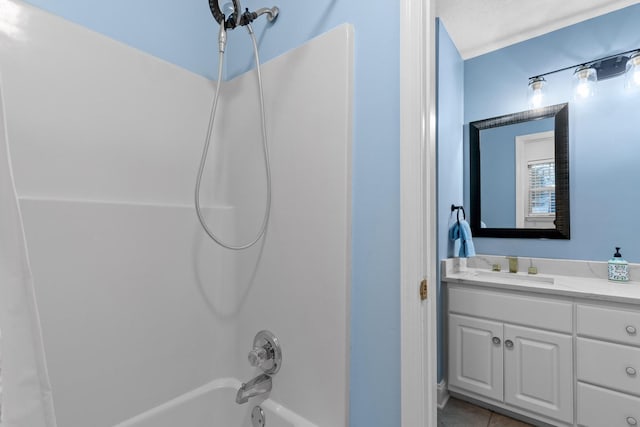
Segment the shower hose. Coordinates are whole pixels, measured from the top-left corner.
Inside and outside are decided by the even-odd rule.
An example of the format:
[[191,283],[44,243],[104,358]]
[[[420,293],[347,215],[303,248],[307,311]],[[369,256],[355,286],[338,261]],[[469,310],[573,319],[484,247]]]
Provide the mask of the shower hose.
[[223,69],[224,53],[226,41],[226,34],[223,21],[219,35],[219,47],[218,76],[215,95],[212,103],[206,137],[197,177],[195,189],[195,202],[196,212],[201,225],[210,238],[222,247],[232,250],[241,250],[249,248],[257,243],[265,234],[270,215],[271,205],[271,175],[266,126],[263,89],[262,80],[258,50],[256,39],[252,28],[250,24],[246,25],[253,45],[259,91],[259,98],[264,161],[267,183],[267,189],[266,206],[265,211],[260,229],[254,238],[245,243],[234,245],[224,241],[209,228],[203,215],[200,204],[200,187],[210,145],[221,86]]

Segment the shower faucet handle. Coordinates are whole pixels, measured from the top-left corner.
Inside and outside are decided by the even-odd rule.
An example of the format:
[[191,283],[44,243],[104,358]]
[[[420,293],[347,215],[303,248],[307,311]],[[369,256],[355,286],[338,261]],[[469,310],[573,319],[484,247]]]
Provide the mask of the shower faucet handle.
[[249,351],[248,360],[251,366],[258,367],[266,374],[272,375],[278,372],[282,363],[282,353],[278,338],[271,332],[264,330],[261,331],[255,336],[253,344],[253,349]]
[[267,350],[263,347],[257,347],[249,352],[248,356],[248,360],[251,366],[256,367],[261,367],[268,359],[268,354]]

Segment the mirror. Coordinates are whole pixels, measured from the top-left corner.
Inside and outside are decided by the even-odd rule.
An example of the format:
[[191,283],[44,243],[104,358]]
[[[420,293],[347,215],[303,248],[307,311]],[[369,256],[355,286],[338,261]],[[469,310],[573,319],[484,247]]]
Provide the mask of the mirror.
[[485,237],[539,238],[570,239],[568,135],[568,103],[471,122],[469,126],[470,134],[470,223],[474,236]]

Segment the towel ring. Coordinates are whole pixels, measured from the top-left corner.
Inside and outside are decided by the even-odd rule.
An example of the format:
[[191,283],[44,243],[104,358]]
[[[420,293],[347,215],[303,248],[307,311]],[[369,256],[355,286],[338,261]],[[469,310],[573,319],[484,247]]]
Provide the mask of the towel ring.
[[463,216],[463,220],[466,220],[466,215],[463,205],[457,206],[453,204],[451,206],[451,211],[452,213],[455,209],[457,211],[456,214],[457,221],[459,224],[460,220],[459,216],[460,210],[462,210]]

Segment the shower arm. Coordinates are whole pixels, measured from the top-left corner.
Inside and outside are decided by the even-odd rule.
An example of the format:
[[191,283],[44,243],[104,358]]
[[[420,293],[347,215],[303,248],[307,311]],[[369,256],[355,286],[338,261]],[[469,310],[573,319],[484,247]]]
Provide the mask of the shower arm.
[[256,17],[252,19],[255,19],[263,14],[267,14],[267,20],[270,22],[274,20],[278,16],[279,12],[279,8],[276,6],[272,7],[274,8],[261,8],[252,13],[256,15]]
[[249,24],[263,14],[267,14],[267,18],[269,22],[273,21],[279,13],[279,9],[277,7],[269,8],[261,8],[251,13],[247,8],[244,13],[239,13],[242,9],[240,2],[240,0],[232,0],[234,11],[225,21],[225,14],[221,11],[218,0],[209,0],[209,4],[211,12],[214,18],[220,25],[224,22],[224,29],[233,29],[239,26],[244,26]]

